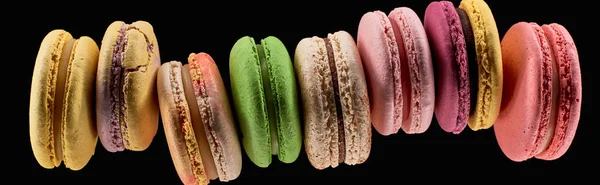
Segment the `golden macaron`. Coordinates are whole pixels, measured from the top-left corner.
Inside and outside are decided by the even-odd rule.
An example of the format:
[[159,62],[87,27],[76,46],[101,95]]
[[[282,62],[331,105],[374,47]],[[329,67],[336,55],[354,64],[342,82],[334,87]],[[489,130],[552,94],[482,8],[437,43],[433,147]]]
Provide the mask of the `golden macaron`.
[[459,7],[467,13],[474,37],[478,67],[478,88],[476,105],[470,113],[468,126],[474,131],[491,128],[498,116],[500,110],[502,95],[502,85],[503,80],[501,47],[500,42],[499,35],[493,15],[491,10],[484,0],[462,0]]
[[31,84],[30,107],[30,141],[35,158],[42,167],[49,169],[57,167],[63,162],[68,169],[75,170],[80,170],[88,163],[94,153],[98,137],[96,129],[94,116],[95,112],[94,103],[95,75],[98,59],[99,50],[95,41],[86,36],[76,39],[68,32],[64,30],[53,30],[46,35],[41,44],[36,60]]

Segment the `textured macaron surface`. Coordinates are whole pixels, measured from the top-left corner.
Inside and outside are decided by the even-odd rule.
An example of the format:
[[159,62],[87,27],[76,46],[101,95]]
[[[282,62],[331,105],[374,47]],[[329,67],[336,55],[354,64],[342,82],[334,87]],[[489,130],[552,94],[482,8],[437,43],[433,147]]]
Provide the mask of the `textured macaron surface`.
[[456,12],[458,13],[463,32],[466,47],[466,51],[468,63],[469,82],[470,92],[470,108],[469,115],[474,112],[477,101],[478,91],[478,85],[479,81],[478,76],[479,76],[478,71],[478,65],[474,39],[473,30],[470,23],[470,20],[467,14],[464,10],[460,8],[456,8]]
[[298,78],[304,112],[305,136],[305,146],[309,161],[316,169],[324,169],[328,167],[336,167],[341,163],[352,165],[363,163],[369,157],[371,144],[371,127],[369,109],[369,102],[366,82],[360,58],[354,39],[346,31],[339,31],[328,35],[326,39],[315,36],[302,39],[298,44],[295,51],[294,64]]
[[189,69],[193,90],[202,119],[202,123],[195,125],[203,126],[210,150],[212,154],[218,175],[220,181],[226,182],[237,178],[241,171],[241,150],[234,121],[231,110],[226,90],[217,66],[211,56],[205,53],[190,54]]
[[513,161],[524,161],[534,157],[545,160],[556,160],[566,153],[575,135],[579,120],[581,104],[581,78],[578,55],[575,45],[568,31],[562,26],[556,23],[540,26],[535,23],[519,22],[511,27],[502,41],[503,61],[505,68],[505,92],[503,96],[502,110],[494,130],[500,147],[505,155]]
[[499,113],[502,96],[502,56],[499,36],[494,17],[490,8],[483,0],[462,0],[459,7],[465,11],[469,18],[473,32],[475,41],[479,75],[478,80],[478,88],[476,106],[471,108],[474,109],[469,117],[469,127],[475,131],[490,128],[494,123]]
[[30,100],[29,124],[30,140],[34,156],[39,164],[43,167],[49,169],[57,167],[63,162],[68,169],[75,170],[80,170],[88,163],[94,153],[97,141],[97,133],[95,128],[94,111],[94,75],[96,70],[98,53],[98,45],[90,38],[85,36],[78,39],[73,38],[71,34],[64,30],[53,30],[46,35],[42,41],[38,52],[32,77]]
[[55,131],[55,134],[62,133],[63,161],[66,167],[75,170],[82,169],[89,161],[95,152],[96,145],[98,139],[94,116],[94,96],[95,76],[93,75],[97,68],[98,46],[90,37],[81,37],[76,42],[71,54],[71,61],[67,69],[63,102],[62,119],[63,125],[62,132]]
[[349,165],[362,164],[367,160],[370,154],[371,146],[371,139],[372,135],[370,118],[370,103],[368,97],[367,85],[363,67],[357,47],[354,40],[350,34],[344,31],[339,31],[332,34],[328,34],[327,38],[330,42],[331,46],[331,53],[334,59],[336,74],[338,77],[339,98],[341,110],[343,117],[344,138],[345,148],[344,146],[345,153],[344,162]]
[[527,23],[521,22],[513,26],[506,34],[502,41],[504,74],[505,80],[502,109],[499,117],[495,124],[494,129],[500,147],[507,157],[515,161],[522,161],[530,158],[537,154],[547,133],[550,122],[552,103],[552,67],[553,59],[551,55],[550,46],[541,29],[541,27],[534,23]]
[[357,47],[361,56],[368,84],[368,88],[370,103],[371,120],[373,125],[377,132],[383,135],[390,135],[398,132],[402,125],[403,108],[403,98],[400,63],[400,54],[398,50],[398,44],[391,24],[386,14],[380,11],[373,11],[363,15],[359,24],[357,38]]
[[266,59],[270,90],[272,94],[267,95],[263,85],[263,77],[257,46],[253,38],[247,36],[238,40],[233,47],[230,54],[230,78],[234,103],[242,132],[242,141],[246,152],[250,158],[257,166],[266,167],[271,163],[272,148],[271,143],[271,131],[268,114],[266,96],[272,96],[274,109],[278,142],[278,157],[280,161],[288,163],[295,161],[299,154],[302,140],[300,124],[298,98],[294,72],[290,57],[283,43],[274,37],[268,37],[260,41]]
[[249,37],[243,37],[238,40],[233,47],[230,54],[230,78],[233,101],[242,133],[242,142],[246,153],[253,163],[259,166],[268,166],[271,161],[271,152],[269,122],[267,115],[266,104],[259,61],[255,43],[253,38]]
[[435,103],[435,88],[433,67],[428,39],[420,19],[413,10],[407,7],[401,7],[393,10],[388,16],[394,30],[400,54],[402,82],[404,96],[404,112],[402,128],[405,133],[413,134],[425,132],[429,127],[433,116]]
[[436,65],[436,88],[435,115],[439,124],[443,130],[457,134],[461,132],[467,126],[470,107],[470,88],[467,53],[465,40],[460,18],[453,4],[448,1],[441,1],[439,2],[432,2],[426,9],[424,21],[424,27],[427,33],[431,48],[433,59]]
[[301,92],[304,117],[304,143],[309,161],[316,169],[324,169],[330,166],[335,167],[339,164],[341,159],[340,154],[346,153],[340,150],[339,143],[338,124],[337,120],[340,116],[336,115],[336,103],[333,83],[332,69],[329,64],[328,54],[325,42],[322,38],[317,37],[303,38],[298,44],[295,51],[294,61],[294,65],[298,78],[299,87]]
[[101,47],[97,75],[97,90],[96,99],[98,130],[101,142],[106,149],[111,152],[121,151],[127,149],[135,151],[145,150],[151,143],[157,131],[158,125],[158,107],[156,91],[156,72],[160,64],[160,56],[157,41],[152,27],[148,22],[138,21],[131,24],[127,24],[121,21],[114,21],[106,30]]
[[556,122],[554,134],[552,138],[549,142],[546,150],[537,155],[536,158],[547,160],[553,160],[558,158],[565,154],[570,146],[574,138],[579,122],[581,110],[582,88],[581,75],[578,52],[572,37],[565,27],[556,23],[543,25],[542,28],[552,47],[554,58],[556,62],[555,69],[557,73],[558,89],[558,97],[556,108]]
[[192,113],[185,94],[184,83],[182,76],[184,68],[179,61],[172,61],[162,65],[158,71],[157,80],[157,88],[159,97],[160,111],[166,139],[174,166],[180,178],[184,184],[208,184],[209,179],[204,164],[199,145],[192,120]]
[[302,144],[302,136],[300,124],[300,114],[299,97],[297,87],[296,78],[292,61],[288,52],[285,46],[280,40],[271,36],[261,40],[261,47],[263,45],[266,62],[268,69],[270,81],[274,99],[275,117],[277,127],[278,145],[279,151],[277,155],[279,160],[285,163],[290,163],[296,160],[299,155]]

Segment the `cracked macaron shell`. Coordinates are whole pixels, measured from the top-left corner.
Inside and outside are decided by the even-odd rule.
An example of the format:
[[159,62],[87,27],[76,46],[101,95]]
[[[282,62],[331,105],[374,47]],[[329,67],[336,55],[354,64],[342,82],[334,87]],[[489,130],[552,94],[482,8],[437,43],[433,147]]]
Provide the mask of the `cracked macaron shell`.
[[465,11],[469,17],[475,40],[479,75],[478,80],[478,86],[477,99],[475,107],[471,107],[472,111],[469,117],[469,122],[468,126],[474,131],[491,128],[498,116],[500,110],[502,95],[503,72],[502,71],[502,56],[499,35],[491,9],[483,0],[462,0],[459,7]]
[[[44,37],[38,52],[32,77],[30,106],[29,110],[30,128],[30,140],[34,156],[41,166],[48,169],[58,167],[63,160],[66,167],[72,170],[80,170],[87,164],[94,154],[98,137],[95,126],[94,113],[94,97],[95,73],[97,65],[98,46],[91,38],[84,36],[76,40],[69,57],[65,73],[66,73],[63,102],[53,102],[56,90],[56,76],[59,72],[58,64],[63,56],[63,48],[68,40],[74,39],[71,34],[64,30],[53,30]],[[60,139],[62,155],[56,153],[55,138]],[[54,116],[62,116],[60,124],[61,128],[54,128]],[[54,103],[63,103],[62,110],[53,110]],[[55,137],[56,133],[60,136]]]
[[[272,160],[270,127],[260,65],[255,41],[252,37],[246,36],[239,39],[234,45],[230,53],[230,77],[233,101],[242,133],[242,142],[246,153],[254,164],[260,167],[268,167]],[[264,48],[267,64],[269,80],[272,89],[277,123],[279,151],[277,155],[279,160],[285,163],[290,163],[296,160],[300,152],[302,141],[297,89],[294,69],[289,55],[283,43],[275,37],[271,36],[261,40],[260,45]]]
[[[107,29],[104,36],[100,50],[99,64],[98,66],[96,84],[96,98],[97,124],[100,140],[105,149],[111,152],[121,151],[125,149],[136,151],[144,151],[150,144],[157,131],[158,125],[158,105],[156,91],[156,72],[160,64],[160,56],[157,41],[152,27],[148,22],[142,21],[138,21],[127,25],[121,21],[114,21]],[[124,46],[122,64],[115,66],[123,69],[119,75],[123,74],[121,88],[118,96],[123,102],[127,109],[123,113],[124,121],[119,118],[120,128],[114,128],[115,125],[111,125],[111,116],[115,113],[111,104],[115,100],[112,96],[113,87],[111,87],[111,82],[116,78],[110,73],[113,66],[114,51],[118,38],[123,32],[127,38]],[[111,129],[120,131],[122,138],[113,138],[115,134],[111,134]],[[123,107],[119,105],[119,114]],[[123,143],[122,145],[114,144],[119,142]],[[126,31],[121,32],[124,26]]]

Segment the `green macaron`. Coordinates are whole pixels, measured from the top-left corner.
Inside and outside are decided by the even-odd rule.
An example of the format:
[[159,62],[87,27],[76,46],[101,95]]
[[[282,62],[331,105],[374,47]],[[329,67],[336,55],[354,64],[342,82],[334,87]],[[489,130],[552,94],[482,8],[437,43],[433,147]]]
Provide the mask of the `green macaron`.
[[278,38],[270,36],[261,40],[260,43],[256,43],[252,37],[246,36],[239,39],[234,45],[230,54],[230,77],[234,108],[242,133],[242,142],[246,153],[252,162],[260,167],[268,167],[272,159],[272,155],[277,155],[278,159],[285,163],[292,163],[297,159],[301,150],[302,142],[299,101],[293,64],[287,50],[284,45]]

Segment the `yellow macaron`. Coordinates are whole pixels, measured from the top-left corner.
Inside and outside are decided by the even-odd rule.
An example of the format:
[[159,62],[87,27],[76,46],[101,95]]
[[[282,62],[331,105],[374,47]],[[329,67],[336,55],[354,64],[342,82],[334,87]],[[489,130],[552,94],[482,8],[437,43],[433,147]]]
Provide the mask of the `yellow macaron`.
[[478,66],[478,88],[476,104],[473,111],[471,111],[468,124],[471,129],[475,131],[490,128],[494,123],[498,116],[501,104],[502,92],[502,81],[503,77],[502,68],[502,59],[499,35],[492,12],[487,3],[482,0],[462,0],[459,7],[467,13],[473,32],[475,43]]
[[68,169],[75,170],[80,170],[88,163],[94,153],[98,137],[95,125],[94,91],[95,87],[95,72],[97,68],[99,49],[95,41],[88,37],[83,37],[76,39],[68,32],[64,30],[53,30],[46,35],[40,46],[36,60],[31,84],[30,105],[30,141],[35,158],[42,167],[49,169],[57,167],[63,162]]

